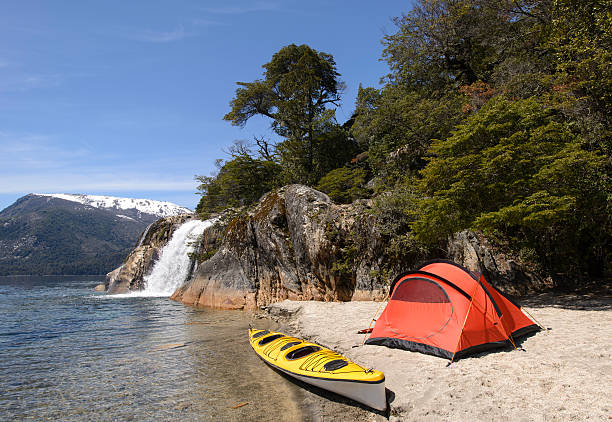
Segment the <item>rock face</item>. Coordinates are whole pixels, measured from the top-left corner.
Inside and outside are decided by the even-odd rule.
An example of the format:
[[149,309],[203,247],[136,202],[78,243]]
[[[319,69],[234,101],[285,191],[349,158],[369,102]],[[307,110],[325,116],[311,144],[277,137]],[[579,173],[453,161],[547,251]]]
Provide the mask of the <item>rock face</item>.
[[107,292],[111,294],[126,293],[130,291],[139,290],[143,288],[144,276],[150,272],[155,262],[159,257],[161,250],[171,237],[178,226],[190,219],[195,217],[190,214],[183,214],[183,215],[168,217],[157,221],[150,225],[142,235],[137,247],[131,252],[120,267],[107,274],[105,284],[107,287]]
[[[397,273],[411,269],[420,261],[435,258],[449,258],[475,271],[482,272],[490,282],[511,295],[548,287],[547,283],[535,274],[520,267],[518,262],[498,251],[480,234],[466,231],[458,233],[448,241],[446,254],[426,256],[419,251],[408,251],[401,263],[396,256],[389,256],[385,239],[380,233],[374,216],[369,211],[371,203],[363,199],[347,206],[334,204],[327,195],[302,185],[291,185],[267,194],[256,204],[247,210],[229,210],[220,215],[216,223],[206,229],[198,244],[193,272],[188,282],[174,292],[171,298],[186,304],[231,309],[255,308],[286,299],[295,300],[342,301],[357,300],[381,300],[386,297],[389,285]],[[106,276],[109,293],[121,293],[142,288],[144,276],[151,270],[163,247],[178,226],[193,217],[186,215],[160,220],[151,226],[121,267]]]
[[[389,284],[398,272],[410,269],[420,260],[442,256],[420,256],[416,252],[411,263],[394,262],[385,252],[385,241],[378,231],[375,219],[368,211],[370,205],[369,201],[359,201],[350,205],[333,204],[327,195],[305,186],[292,185],[266,195],[250,210],[207,229],[201,248],[206,259],[201,260],[190,281],[176,291],[172,299],[188,304],[233,309],[254,308],[286,299],[295,300],[343,301],[354,300],[381,300],[385,298]],[[470,232],[462,232],[449,239],[446,257],[481,273],[499,288],[510,294],[519,294],[548,287],[547,283],[535,274],[522,269],[515,261],[499,252],[481,235]]]
[[553,287],[552,279],[539,276],[535,271],[530,271],[519,265],[515,259],[493,247],[487,239],[480,233],[465,230],[455,234],[449,239],[447,247],[447,258],[469,269],[483,274],[487,280],[506,293],[517,295],[521,295],[531,292]]
[[228,223],[218,251],[210,258],[199,265],[190,282],[176,291],[172,298],[187,304],[231,308],[252,308],[285,299],[300,300],[344,301],[355,299],[384,298],[383,281],[376,276],[381,263],[382,243],[371,218],[364,212],[369,204],[334,205],[327,195],[302,185],[292,185],[266,195],[253,209]]

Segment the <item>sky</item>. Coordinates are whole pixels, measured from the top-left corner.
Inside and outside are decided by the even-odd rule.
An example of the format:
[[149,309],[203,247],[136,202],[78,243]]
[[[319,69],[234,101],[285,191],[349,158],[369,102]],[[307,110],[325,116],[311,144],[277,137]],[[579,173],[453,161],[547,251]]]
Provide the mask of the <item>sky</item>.
[[388,72],[387,64],[381,61],[384,35],[396,32],[391,19],[407,11],[411,3],[404,1],[208,1],[182,0],[102,1],[84,0],[62,1],[0,0],[0,211],[27,193],[80,193],[166,200],[193,209],[198,202],[196,175],[212,175],[216,158],[228,158],[223,150],[235,140],[249,140],[256,136],[274,137],[265,118],[252,118],[243,129],[221,119],[228,111],[238,81],[250,82],[262,76],[262,67],[281,47],[291,44],[305,44],[334,56],[341,79],[347,86],[336,118],[342,124],[352,113],[359,84],[378,87],[380,78]]

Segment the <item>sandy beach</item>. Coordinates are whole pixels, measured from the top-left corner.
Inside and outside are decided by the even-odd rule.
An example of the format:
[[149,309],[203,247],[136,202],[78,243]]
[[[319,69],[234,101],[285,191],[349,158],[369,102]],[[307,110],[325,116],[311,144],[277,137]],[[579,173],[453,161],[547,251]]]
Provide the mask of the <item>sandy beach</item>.
[[376,413],[337,397],[312,399],[312,420],[347,420],[380,421],[386,420],[471,421],[511,420],[520,421],[554,421],[611,420],[612,414],[612,300],[610,296],[556,294],[548,293],[524,298],[521,304],[547,329],[518,341],[519,350],[501,349],[460,360],[447,367],[448,360],[418,353],[362,344],[364,337],[356,332],[367,327],[380,302],[311,302],[285,301],[269,305],[267,315],[279,322],[286,332],[333,349],[362,365],[375,368],[385,372],[390,404],[389,414]]

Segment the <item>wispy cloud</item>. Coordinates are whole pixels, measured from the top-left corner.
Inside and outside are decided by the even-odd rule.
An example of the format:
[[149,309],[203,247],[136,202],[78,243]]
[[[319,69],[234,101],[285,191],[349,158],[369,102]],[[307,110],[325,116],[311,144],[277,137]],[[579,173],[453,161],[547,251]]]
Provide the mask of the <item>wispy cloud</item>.
[[174,30],[168,31],[163,31],[143,30],[131,33],[129,37],[139,41],[155,43],[165,43],[178,41],[188,37],[192,36],[193,34],[185,30],[184,25],[178,25]]
[[192,19],[191,22],[193,26],[210,26],[223,25],[222,23],[214,20],[209,19],[205,19],[195,18],[197,19]]
[[4,131],[0,131],[0,155],[5,157],[9,154],[18,154],[26,152],[31,152],[40,148],[44,145],[52,140],[52,136],[48,135],[32,133],[16,133]]
[[215,8],[204,8],[203,10],[210,13],[217,14],[243,14],[257,12],[277,10],[280,6],[276,3],[272,2],[256,2],[247,6],[230,6]]
[[30,133],[14,133],[0,131],[0,194],[6,194],[34,192],[67,192],[122,191],[127,192],[143,190],[194,191],[195,185],[190,172],[173,175],[167,169],[179,167],[166,161],[158,162],[152,159],[137,163],[130,161],[119,161],[115,155],[106,156],[93,150],[84,143],[61,145],[58,136]]
[[39,88],[43,88],[56,87],[60,85],[62,80],[62,75],[58,74],[20,74],[16,75],[10,75],[1,79],[0,80],[0,92],[28,91],[29,90]]
[[[2,172],[11,173],[29,172],[44,169],[54,169],[66,167],[73,162],[89,155],[89,150],[83,146],[64,148],[57,146],[55,138],[49,135],[26,133],[20,133],[0,132],[0,165]],[[7,175],[2,174],[4,179]]]
[[0,194],[5,194],[35,192],[82,192],[87,193],[95,191],[122,191],[126,192],[147,190],[156,191],[195,191],[195,183],[192,179],[180,180],[173,180],[164,175],[148,175],[136,174],[118,175],[114,173],[98,173],[65,172],[49,174],[42,178],[38,175],[23,175],[19,177],[9,175],[0,179]]

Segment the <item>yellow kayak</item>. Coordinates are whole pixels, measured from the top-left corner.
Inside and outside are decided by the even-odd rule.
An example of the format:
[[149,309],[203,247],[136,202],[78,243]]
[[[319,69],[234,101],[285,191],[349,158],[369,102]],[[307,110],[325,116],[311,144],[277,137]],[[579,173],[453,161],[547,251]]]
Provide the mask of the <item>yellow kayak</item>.
[[319,345],[301,340],[278,332],[263,330],[249,329],[249,335],[250,345],[260,358],[274,368],[302,381],[320,388],[345,396],[375,409],[383,411],[387,408],[384,383],[385,379],[383,372],[365,368],[350,361],[341,355]]

